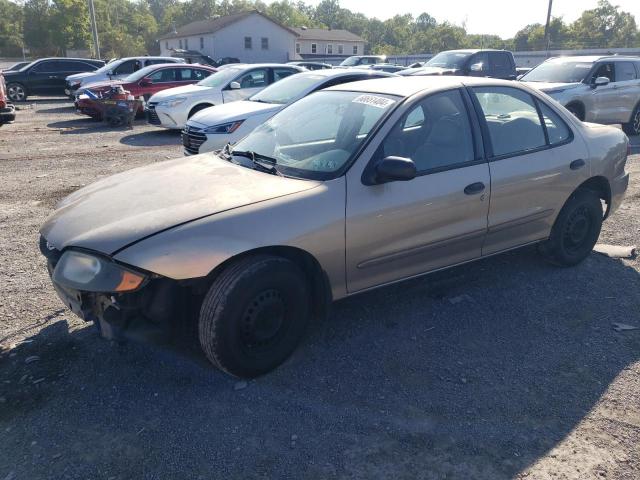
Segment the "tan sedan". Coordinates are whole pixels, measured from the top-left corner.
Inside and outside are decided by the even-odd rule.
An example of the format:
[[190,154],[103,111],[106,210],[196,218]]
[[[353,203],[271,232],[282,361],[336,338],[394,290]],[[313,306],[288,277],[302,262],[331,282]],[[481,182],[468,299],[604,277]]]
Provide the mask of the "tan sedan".
[[104,336],[124,335],[134,326],[179,322],[189,311],[199,312],[199,337],[204,352],[214,365],[238,377],[254,377],[275,368],[294,351],[310,319],[325,314],[332,300],[537,242],[543,255],[558,265],[573,266],[588,256],[599,235],[602,221],[620,205],[629,180],[625,168],[629,140],[618,128],[582,123],[539,91],[512,82],[457,77],[404,77],[356,82],[317,92],[284,109],[235,145],[220,152],[154,164],[104,179],[65,198],[41,230],[41,249],[46,257],[55,287],[65,304],[87,321],[94,321]]

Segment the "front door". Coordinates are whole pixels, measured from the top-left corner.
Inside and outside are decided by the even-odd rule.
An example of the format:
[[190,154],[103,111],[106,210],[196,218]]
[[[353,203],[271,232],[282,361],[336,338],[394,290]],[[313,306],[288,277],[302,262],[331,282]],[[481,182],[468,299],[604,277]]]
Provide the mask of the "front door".
[[589,177],[588,152],[582,140],[574,137],[567,123],[548,106],[528,93],[516,88],[491,86],[472,88],[482,115],[480,120],[486,122],[490,144],[487,149],[490,155],[489,165],[491,177],[491,201],[488,220],[488,231],[483,249],[483,256],[547,238],[556,217],[570,193]]
[[60,75],[59,61],[55,60],[46,60],[40,62],[29,70],[29,89],[31,93],[43,95],[55,93],[57,86],[56,77]]
[[619,102],[618,94],[615,82],[615,67],[613,62],[602,62],[597,65],[590,80],[590,83],[594,82],[596,78],[601,77],[609,78],[610,82],[606,85],[596,86],[591,90],[593,108],[591,117],[587,111],[585,120],[598,123],[615,123],[616,119],[616,112]]
[[352,168],[347,174],[346,243],[347,283],[349,292],[354,292],[479,257],[486,232],[490,190],[489,168],[474,147],[474,138],[466,106],[458,89],[429,95],[410,108],[391,129],[374,154],[371,163],[392,155],[413,159],[419,175],[408,182],[395,182],[369,186],[362,183],[360,170]]

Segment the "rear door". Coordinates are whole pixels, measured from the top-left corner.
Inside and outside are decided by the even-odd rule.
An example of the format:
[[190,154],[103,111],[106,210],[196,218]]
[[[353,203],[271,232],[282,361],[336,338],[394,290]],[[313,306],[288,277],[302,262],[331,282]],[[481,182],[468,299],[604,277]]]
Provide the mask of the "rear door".
[[[56,81],[63,74],[62,67],[59,60],[44,60],[35,65],[34,67],[29,70],[29,91],[35,94],[45,95],[55,93],[59,85]],[[62,77],[62,91],[64,88],[64,77]]]
[[617,99],[618,101],[617,105],[616,122],[623,123],[629,122],[633,110],[640,100],[640,79],[637,73],[633,62],[629,61],[615,61],[615,78],[614,89],[618,95]]
[[557,215],[571,192],[589,177],[589,167],[586,163],[588,153],[582,140],[574,135],[570,128],[557,112],[527,92],[517,88],[507,87],[486,86],[469,89],[475,98],[476,106],[483,129],[486,150],[489,156],[489,166],[491,178],[491,202],[488,218],[488,231],[482,251],[483,256],[547,238]]
[[398,156],[412,159],[416,165],[418,175],[410,181],[370,185],[363,184],[361,170],[352,168],[347,172],[346,251],[348,292],[354,292],[480,257],[482,244],[486,234],[490,184],[489,169],[478,148],[479,131],[473,126],[461,90],[456,89],[430,95],[409,107],[386,135],[371,158],[369,165],[385,157]]

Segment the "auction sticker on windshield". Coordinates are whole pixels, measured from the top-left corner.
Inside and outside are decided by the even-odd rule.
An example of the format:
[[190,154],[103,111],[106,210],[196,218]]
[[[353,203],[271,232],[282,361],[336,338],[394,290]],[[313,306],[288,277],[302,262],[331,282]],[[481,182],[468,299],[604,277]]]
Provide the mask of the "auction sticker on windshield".
[[385,97],[373,95],[361,95],[352,100],[353,103],[359,103],[379,108],[385,108],[394,103],[394,100]]

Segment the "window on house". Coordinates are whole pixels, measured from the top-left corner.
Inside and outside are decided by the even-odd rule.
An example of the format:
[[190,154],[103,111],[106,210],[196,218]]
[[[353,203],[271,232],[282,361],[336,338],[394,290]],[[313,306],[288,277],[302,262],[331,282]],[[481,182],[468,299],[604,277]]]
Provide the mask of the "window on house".
[[356,55],[358,54],[358,47],[359,46],[355,45],[353,47],[353,54]]
[[317,44],[313,43],[311,45],[311,53],[313,54],[317,53]]
[[204,38],[202,37],[200,37],[200,48],[201,50],[204,49]]
[[252,49],[252,38],[250,37],[244,37],[244,48],[247,49]]
[[301,49],[300,43],[296,43],[296,53],[300,55]]
[[185,39],[184,43],[186,51],[187,50],[189,49],[188,43],[188,39]]
[[268,50],[269,48],[269,42],[267,37],[262,37],[261,40],[261,49],[264,50]]
[[344,52],[344,46],[342,45],[338,45],[338,54],[342,55]]
[[169,43],[167,40],[165,43],[165,47],[168,51],[169,47]]
[[179,39],[179,47],[180,49],[184,48],[182,46],[182,39]]
[[331,44],[327,44],[326,53],[330,55],[333,54],[333,45]]

